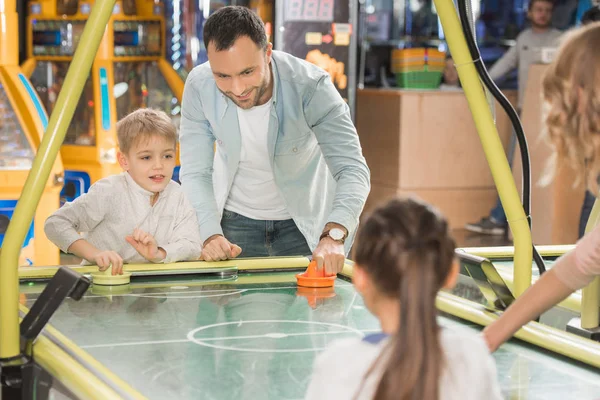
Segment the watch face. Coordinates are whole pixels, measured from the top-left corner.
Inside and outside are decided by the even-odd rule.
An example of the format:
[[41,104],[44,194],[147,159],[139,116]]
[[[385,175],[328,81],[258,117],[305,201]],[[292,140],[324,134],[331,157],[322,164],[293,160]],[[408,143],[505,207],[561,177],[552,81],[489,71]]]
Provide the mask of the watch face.
[[344,238],[344,233],[341,229],[337,228],[334,228],[329,231],[329,235],[332,239],[336,240],[340,240]]

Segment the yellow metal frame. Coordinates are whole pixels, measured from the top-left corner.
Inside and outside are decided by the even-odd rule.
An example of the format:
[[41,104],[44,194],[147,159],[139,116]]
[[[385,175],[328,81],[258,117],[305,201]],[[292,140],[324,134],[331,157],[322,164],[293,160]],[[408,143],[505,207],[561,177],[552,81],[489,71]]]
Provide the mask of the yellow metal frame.
[[[506,157],[503,149],[489,108],[463,33],[453,0],[434,0],[450,49],[482,143],[485,153],[514,237],[514,282],[513,293],[517,298],[531,285],[532,275],[532,243],[527,218],[524,214]],[[577,343],[569,343],[544,335],[537,336],[529,334],[525,327],[516,335],[532,343],[566,355],[588,360],[592,365],[600,366],[600,354],[596,351],[600,347],[598,343],[583,339],[592,354],[584,354]],[[598,328],[598,307],[600,303],[600,279],[596,278],[593,284],[583,290],[581,306],[582,328]],[[477,306],[464,301],[458,305],[458,300],[449,301],[447,296],[442,296],[446,301],[440,302],[446,311],[465,319],[485,325],[491,322],[476,311]],[[596,201],[587,229],[591,229],[599,219],[600,207]],[[551,332],[551,328],[543,327],[544,332]],[[570,334],[558,331],[561,336]],[[529,329],[535,325],[529,324]]]
[[466,97],[495,183],[512,232],[516,246],[514,258],[515,268],[515,296],[521,295],[530,286],[532,277],[531,268],[533,256],[532,245],[532,240],[527,217],[524,212],[508,161],[498,134],[493,117],[462,31],[461,25],[452,0],[434,0],[446,37]]
[[[114,62],[155,61],[174,95],[181,103],[183,92],[184,83],[177,73],[165,59],[166,53],[166,45],[165,40],[161,41],[160,56],[136,57],[124,56],[114,57],[113,30],[111,24],[115,21],[155,21],[160,23],[162,32],[166,29],[164,18],[153,14],[154,0],[137,0],[138,16],[129,16],[124,14],[122,6],[119,13],[111,14],[96,56],[91,73],[95,104],[101,104],[100,78],[99,74],[100,68],[105,68],[107,72],[110,115],[110,127],[105,130],[102,124],[102,106],[94,107],[95,146],[64,144],[60,150],[66,170],[81,170],[89,175],[91,184],[104,177],[122,172],[116,158],[118,147],[116,132],[117,113],[116,100],[113,94],[114,80]],[[56,20],[68,19],[74,21],[88,21],[88,15],[82,14],[78,11],[75,15],[64,17],[56,14],[56,0],[44,0],[36,2],[41,5],[41,15],[30,15],[27,20],[27,53],[28,59],[22,64],[29,78],[34,71],[38,61],[46,61],[69,62],[73,57],[65,56],[46,56],[34,55],[32,45],[33,21]],[[176,161],[179,166],[179,150]],[[121,0],[117,0],[114,4],[120,4]]]
[[46,133],[43,137],[33,162],[32,168],[27,178],[6,234],[0,256],[0,327],[2,334],[0,338],[0,358],[10,358],[18,356],[20,351],[19,345],[18,286],[18,265],[19,251],[26,234],[29,224],[34,214],[66,133],[68,125],[72,118],[86,78],[91,68],[94,57],[100,43],[104,29],[112,11],[114,0],[97,0],[94,5],[83,32],[80,43],[75,53],[64,83],[68,90],[63,90],[59,93],[55,109],[50,118]]
[[[592,329],[600,327],[600,316],[599,312],[600,306],[600,277],[596,277],[591,284],[582,290],[581,313],[581,327],[584,329]],[[597,198],[588,219],[585,231],[586,234],[596,227],[600,221],[600,202]]]
[[[27,140],[34,153],[37,153],[45,128],[31,96],[18,77],[28,76],[18,65],[18,54],[17,43],[12,36],[17,34],[17,17],[15,1],[5,1],[3,15],[4,26],[0,31],[0,43],[2,43],[0,53],[0,85],[5,93]],[[22,249],[19,264],[25,266],[29,257],[36,264],[54,264],[59,262],[59,252],[55,245],[46,238],[43,229],[46,218],[59,207],[59,198],[62,185],[63,168],[61,159],[57,158],[53,163],[50,177],[45,183],[39,206],[36,210],[33,218],[34,226],[34,237],[32,242],[26,247]],[[0,170],[0,197],[4,200],[19,200],[29,170]],[[34,93],[38,102],[39,97]]]
[[[33,348],[35,361],[55,378],[59,380],[66,388],[79,398],[94,399],[100,400],[122,398],[121,393],[127,394],[132,399],[146,399],[120,378],[51,326],[47,325],[34,344]],[[98,374],[103,375],[112,385],[108,385],[99,378]],[[28,308],[21,304],[20,311],[25,314],[29,312]],[[50,339],[50,334],[56,342]],[[114,388],[119,389],[117,393]]]
[[21,65],[21,69],[27,78],[31,77],[31,76],[37,65],[37,61],[35,59],[29,58]]

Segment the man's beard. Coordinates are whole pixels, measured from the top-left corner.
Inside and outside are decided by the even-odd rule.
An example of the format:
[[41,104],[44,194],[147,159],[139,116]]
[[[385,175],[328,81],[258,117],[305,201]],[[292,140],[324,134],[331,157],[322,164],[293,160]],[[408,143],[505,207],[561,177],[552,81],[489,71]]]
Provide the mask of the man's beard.
[[249,109],[257,105],[267,89],[268,84],[264,80],[260,86],[254,87],[250,90],[255,92],[254,98],[251,98],[246,101],[242,103],[239,103],[235,96],[236,95],[226,93],[219,89],[222,93],[230,99],[240,108],[245,109]]

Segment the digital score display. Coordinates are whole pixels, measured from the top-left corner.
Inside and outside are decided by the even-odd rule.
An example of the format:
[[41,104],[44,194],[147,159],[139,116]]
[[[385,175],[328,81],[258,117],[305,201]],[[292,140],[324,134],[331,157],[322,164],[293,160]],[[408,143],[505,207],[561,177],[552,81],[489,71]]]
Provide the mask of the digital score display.
[[73,56],[80,39],[86,21],[44,20],[36,20],[32,22],[32,40],[31,47],[33,55],[38,56]]
[[130,21],[115,21],[113,25],[114,53],[115,57],[138,57],[161,56],[162,30],[160,21]]
[[332,22],[334,17],[334,0],[285,0],[285,22],[294,21]]
[[61,36],[60,31],[33,31],[33,42],[34,46],[61,46]]
[[122,31],[120,32],[114,32],[114,46],[139,46],[139,36],[137,31]]

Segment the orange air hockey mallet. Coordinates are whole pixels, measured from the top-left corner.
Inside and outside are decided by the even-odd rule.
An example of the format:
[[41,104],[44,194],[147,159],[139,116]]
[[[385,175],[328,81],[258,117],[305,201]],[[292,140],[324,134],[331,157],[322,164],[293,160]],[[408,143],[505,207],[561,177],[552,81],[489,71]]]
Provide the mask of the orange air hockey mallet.
[[307,270],[303,273],[298,274],[296,275],[297,281],[297,285],[303,287],[314,288],[318,288],[333,287],[337,276],[336,274],[327,276],[326,275],[323,267],[319,272],[317,269],[317,261],[311,261],[308,266]]
[[315,310],[319,301],[323,301],[325,299],[335,297],[334,284],[337,275],[326,276],[323,268],[319,271],[317,271],[317,261],[312,261],[305,272],[296,275],[298,288],[297,291],[297,295],[306,298],[310,307]]

